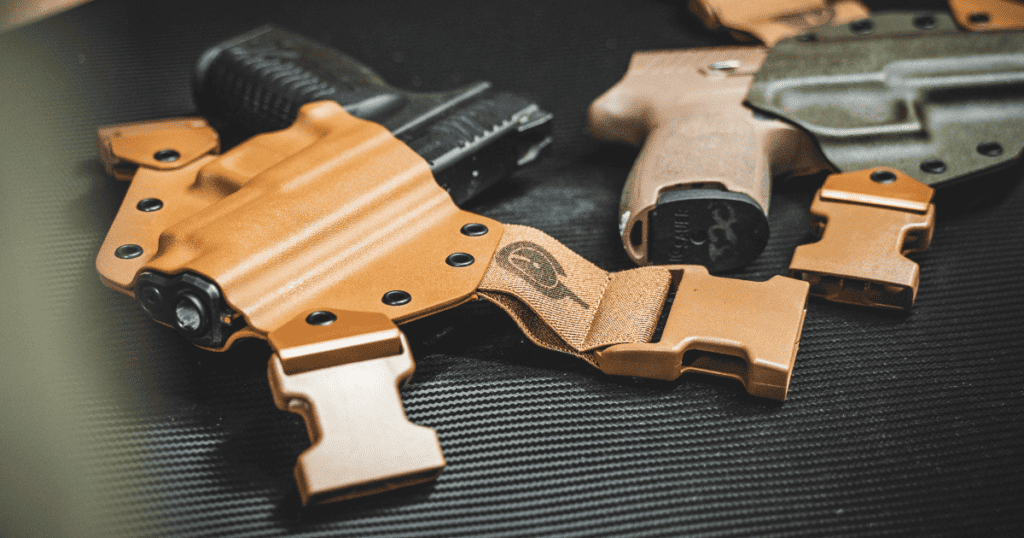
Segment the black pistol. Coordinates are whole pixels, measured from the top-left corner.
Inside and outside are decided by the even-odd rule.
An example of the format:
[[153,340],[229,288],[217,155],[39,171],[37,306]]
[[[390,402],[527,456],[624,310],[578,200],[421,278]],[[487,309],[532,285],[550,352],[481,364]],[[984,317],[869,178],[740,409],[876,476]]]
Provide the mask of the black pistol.
[[428,161],[435,178],[459,205],[511,174],[518,167],[533,161],[551,142],[551,114],[524,97],[494,90],[489,82],[477,82],[455,90],[432,93],[409,92],[392,87],[370,69],[342,52],[293,33],[267,25],[209,48],[197,62],[194,78],[194,94],[199,110],[218,131],[243,139],[255,134],[283,129],[293,124],[301,105],[320,100],[335,100],[351,115],[381,124]]

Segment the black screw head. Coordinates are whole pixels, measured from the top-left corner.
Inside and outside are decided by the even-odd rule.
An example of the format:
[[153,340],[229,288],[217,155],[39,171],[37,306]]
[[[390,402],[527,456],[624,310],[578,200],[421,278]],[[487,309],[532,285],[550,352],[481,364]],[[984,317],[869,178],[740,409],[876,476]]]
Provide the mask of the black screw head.
[[392,306],[398,306],[406,304],[411,301],[411,295],[405,291],[399,290],[393,290],[384,294],[382,301],[386,304]]
[[160,162],[172,162],[177,161],[180,157],[180,153],[172,149],[163,149],[158,151],[154,155],[154,159]]
[[333,313],[328,311],[316,311],[309,314],[305,319],[308,325],[326,326],[332,324],[337,320],[337,316]]
[[175,307],[175,324],[178,329],[187,335],[192,336],[196,336],[204,332],[209,323],[207,311],[205,306],[199,298],[190,293],[186,293],[181,295]]
[[871,180],[877,183],[884,184],[889,184],[894,182],[898,177],[892,172],[884,170],[878,170],[873,172],[870,176]]
[[976,147],[979,154],[990,157],[996,157],[1003,154],[1003,148],[998,142],[983,142]]
[[137,209],[144,212],[151,212],[159,210],[163,207],[163,202],[156,198],[147,198],[138,202]]
[[141,246],[134,244],[126,244],[118,247],[115,251],[115,256],[121,259],[131,259],[139,257],[143,254],[143,250]]
[[977,12],[969,15],[968,19],[970,23],[979,24],[985,24],[990,21],[990,17],[988,13],[984,12]]
[[923,30],[927,30],[935,28],[937,24],[936,18],[932,15],[921,15],[914,18],[913,21],[914,26],[918,28]]
[[873,22],[868,19],[864,19],[852,22],[848,25],[851,31],[856,34],[864,34],[871,33],[874,28]]
[[818,42],[818,35],[812,32],[809,32],[804,34],[798,35],[795,39],[800,42]]
[[930,159],[922,162],[920,166],[921,170],[927,173],[936,174],[940,174],[945,172],[947,168],[945,163],[941,160],[937,159]]
[[452,254],[447,257],[446,262],[449,265],[453,267],[465,267],[473,264],[475,260],[473,256],[467,253],[458,252]]
[[487,234],[489,230],[485,225],[477,223],[470,223],[465,225],[461,229],[461,234],[468,236],[481,236]]

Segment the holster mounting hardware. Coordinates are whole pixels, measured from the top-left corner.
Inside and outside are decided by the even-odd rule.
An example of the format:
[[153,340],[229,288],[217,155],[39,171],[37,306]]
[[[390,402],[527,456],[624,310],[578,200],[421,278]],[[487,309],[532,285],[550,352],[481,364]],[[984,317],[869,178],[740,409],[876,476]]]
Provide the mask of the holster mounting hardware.
[[930,244],[935,222],[935,208],[931,201],[934,190],[893,168],[874,168],[829,176],[815,197],[811,207],[811,229],[817,241],[797,247],[790,265],[790,276],[810,282],[810,294],[835,302],[902,310],[910,310],[916,297],[919,280],[919,266],[904,256],[908,253],[924,251]]
[[429,428],[411,423],[406,416],[397,386],[411,376],[415,368],[408,342],[396,325],[383,314],[334,310],[319,310],[302,314],[267,336],[276,352],[268,364],[268,376],[275,404],[280,409],[298,414],[304,419],[312,446],[299,456],[294,473],[303,505],[345,500],[432,480],[443,470],[445,462],[436,433]]

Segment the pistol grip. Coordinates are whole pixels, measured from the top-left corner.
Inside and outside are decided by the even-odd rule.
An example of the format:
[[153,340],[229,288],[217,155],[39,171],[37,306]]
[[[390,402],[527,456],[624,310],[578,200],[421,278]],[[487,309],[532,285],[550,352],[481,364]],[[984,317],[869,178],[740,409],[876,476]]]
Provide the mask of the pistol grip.
[[767,215],[770,198],[770,176],[790,172],[797,174],[831,168],[807,134],[782,121],[758,116],[743,104],[752,79],[768,54],[765,47],[721,47],[691,50],[639,52],[633,55],[625,77],[591,104],[588,117],[590,129],[600,139],[645,145],[625,185],[620,206],[620,231],[627,254],[638,264],[699,264],[714,272],[739,267],[756,257],[767,240]]
[[642,264],[702,264],[713,272],[729,270],[746,264],[760,253],[768,239],[767,213],[771,187],[768,157],[750,112],[744,109],[737,114],[693,117],[659,126],[651,131],[623,191],[621,229],[624,246],[634,260]]
[[302,415],[313,445],[300,455],[295,470],[295,475],[303,505],[310,505],[359,497],[428,481],[436,477],[446,465],[436,433],[431,429],[413,424],[406,418],[397,384],[411,376],[415,367],[408,344],[402,335],[403,352],[399,355],[361,361],[289,375],[285,373],[280,357],[275,353],[269,363],[268,374],[276,407]]
[[238,130],[247,135],[284,129],[292,125],[301,107],[312,102],[324,100],[336,101],[357,117],[374,121],[402,107],[406,99],[401,93],[388,85],[373,71],[347,55],[299,35],[269,26],[264,26],[216,45],[205,51],[197,62],[193,79],[195,99],[200,112],[220,129]]

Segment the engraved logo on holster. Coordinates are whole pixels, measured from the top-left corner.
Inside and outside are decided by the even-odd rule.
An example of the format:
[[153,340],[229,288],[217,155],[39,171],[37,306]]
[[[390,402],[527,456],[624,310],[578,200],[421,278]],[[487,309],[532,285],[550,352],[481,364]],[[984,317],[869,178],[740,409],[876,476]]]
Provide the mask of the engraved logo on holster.
[[501,267],[510,272],[519,275],[527,282],[547,297],[558,300],[568,297],[586,309],[590,306],[566,287],[558,277],[567,275],[554,256],[538,244],[528,241],[518,241],[508,245],[499,251],[495,257]]

